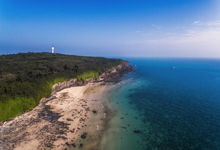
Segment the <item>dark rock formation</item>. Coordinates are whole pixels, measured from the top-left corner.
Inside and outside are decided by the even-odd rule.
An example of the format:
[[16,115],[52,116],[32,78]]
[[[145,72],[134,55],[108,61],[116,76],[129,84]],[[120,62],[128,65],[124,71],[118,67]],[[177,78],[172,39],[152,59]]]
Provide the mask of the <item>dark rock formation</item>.
[[88,134],[85,132],[81,135],[82,140],[83,139],[85,139],[86,138]]
[[140,130],[133,130],[134,133],[138,134],[142,134],[142,131]]

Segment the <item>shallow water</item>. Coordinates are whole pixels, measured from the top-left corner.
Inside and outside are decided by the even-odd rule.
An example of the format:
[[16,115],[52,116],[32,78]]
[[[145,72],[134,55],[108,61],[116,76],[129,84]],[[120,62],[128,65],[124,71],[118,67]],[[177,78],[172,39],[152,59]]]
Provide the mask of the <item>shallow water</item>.
[[109,124],[109,128],[104,135],[101,146],[103,150],[220,150],[220,60],[200,59],[128,59],[136,68],[136,72],[130,74],[125,77],[115,90],[110,93],[109,102],[112,107],[116,112]]

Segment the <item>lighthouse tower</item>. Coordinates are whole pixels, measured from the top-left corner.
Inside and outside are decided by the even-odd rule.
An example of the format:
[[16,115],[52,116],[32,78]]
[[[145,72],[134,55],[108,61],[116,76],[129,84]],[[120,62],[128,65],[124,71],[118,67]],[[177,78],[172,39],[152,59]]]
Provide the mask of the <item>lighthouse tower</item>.
[[51,46],[52,54],[54,54],[55,50],[55,49],[56,48],[52,47]]

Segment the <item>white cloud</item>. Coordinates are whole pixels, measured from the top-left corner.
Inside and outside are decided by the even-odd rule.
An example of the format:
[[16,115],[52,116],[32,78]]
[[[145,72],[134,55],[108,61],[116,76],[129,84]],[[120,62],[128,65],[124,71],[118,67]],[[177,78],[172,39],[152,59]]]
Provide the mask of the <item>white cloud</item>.
[[[200,21],[196,21],[192,24],[196,25],[201,24],[199,25],[204,27],[197,27],[199,28],[194,27],[185,31],[184,33],[174,34],[165,34],[163,35],[168,35],[161,38],[156,38],[154,39],[148,38],[144,40],[140,40],[132,41],[129,47],[130,51],[132,49],[138,49],[140,52],[140,54],[144,54],[148,56],[161,56],[182,57],[220,57],[220,21],[216,20],[218,21],[206,22],[208,23],[203,23]],[[139,54],[135,50],[135,54]]]
[[220,27],[220,20],[215,20],[217,21],[204,22],[198,21],[194,21],[192,24],[194,25],[206,27]]
[[220,20],[217,21],[211,22],[210,21],[207,25],[209,26],[214,27],[220,27]]
[[197,21],[195,21],[191,24],[196,25],[197,25],[201,23],[198,19]]

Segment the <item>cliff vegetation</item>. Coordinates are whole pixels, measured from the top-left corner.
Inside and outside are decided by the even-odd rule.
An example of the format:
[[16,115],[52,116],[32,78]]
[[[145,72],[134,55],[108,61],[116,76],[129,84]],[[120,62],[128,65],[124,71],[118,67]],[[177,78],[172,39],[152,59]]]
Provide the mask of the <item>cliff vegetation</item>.
[[52,86],[57,82],[61,82],[67,80],[71,78],[77,78],[77,80],[84,81],[88,78],[92,78],[96,79],[102,73],[122,63],[122,60],[118,59],[110,59],[99,57],[88,57],[69,55],[58,54],[42,53],[20,53],[18,54],[8,55],[4,55],[0,56],[0,121],[4,121],[31,109],[38,104],[39,100],[43,97],[47,97],[50,95]]

